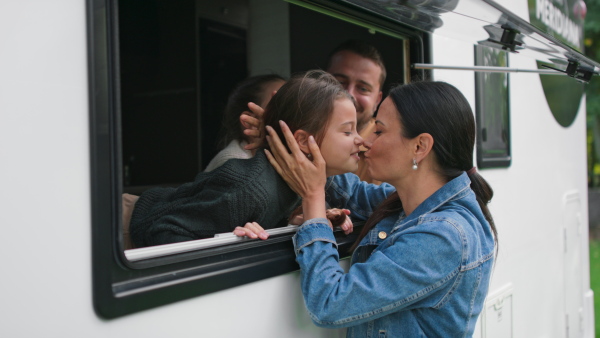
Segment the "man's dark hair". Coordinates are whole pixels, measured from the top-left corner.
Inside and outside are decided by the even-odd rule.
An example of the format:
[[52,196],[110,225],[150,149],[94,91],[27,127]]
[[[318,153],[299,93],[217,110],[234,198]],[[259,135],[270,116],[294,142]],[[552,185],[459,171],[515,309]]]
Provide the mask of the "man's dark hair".
[[346,41],[342,43],[332,50],[328,57],[327,68],[328,70],[331,65],[332,57],[339,52],[344,51],[349,51],[371,60],[380,67],[381,71],[380,80],[380,86],[382,89],[386,78],[386,69],[381,56],[378,50],[373,46],[361,40],[352,39]]

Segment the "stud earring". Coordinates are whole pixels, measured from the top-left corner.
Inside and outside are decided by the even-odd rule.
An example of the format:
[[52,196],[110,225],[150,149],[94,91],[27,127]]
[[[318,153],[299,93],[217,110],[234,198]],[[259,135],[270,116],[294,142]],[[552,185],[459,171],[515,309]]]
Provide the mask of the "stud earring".
[[312,159],[312,153],[311,155],[310,153],[306,155],[308,159]]
[[412,168],[413,170],[417,170],[418,168],[418,167],[417,163],[415,159],[413,159],[413,163]]

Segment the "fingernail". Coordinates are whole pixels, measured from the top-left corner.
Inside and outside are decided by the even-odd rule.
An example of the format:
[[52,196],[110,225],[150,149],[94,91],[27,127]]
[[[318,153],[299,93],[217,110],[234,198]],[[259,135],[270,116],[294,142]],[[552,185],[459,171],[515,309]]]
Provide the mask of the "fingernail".
[[311,134],[309,137],[309,142],[314,143],[316,143],[314,138]]

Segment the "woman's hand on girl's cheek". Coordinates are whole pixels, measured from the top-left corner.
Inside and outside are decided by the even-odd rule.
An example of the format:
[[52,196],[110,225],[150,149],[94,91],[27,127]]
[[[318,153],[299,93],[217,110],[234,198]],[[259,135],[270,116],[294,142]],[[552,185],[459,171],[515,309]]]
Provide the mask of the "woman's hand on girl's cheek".
[[254,239],[261,238],[259,239],[265,240],[270,236],[258,223],[254,222],[249,222],[243,227],[236,227],[233,232],[236,236],[241,237],[245,236]]
[[313,159],[311,162],[300,149],[298,144],[292,133],[286,124],[282,121],[280,121],[281,128],[283,132],[286,142],[292,153],[290,154],[282,141],[271,127],[266,126],[267,136],[267,141],[269,142],[270,150],[266,150],[265,153],[270,162],[276,170],[294,191],[304,198],[317,194],[324,194],[324,189],[326,181],[326,164],[313,137],[309,136],[309,146]]

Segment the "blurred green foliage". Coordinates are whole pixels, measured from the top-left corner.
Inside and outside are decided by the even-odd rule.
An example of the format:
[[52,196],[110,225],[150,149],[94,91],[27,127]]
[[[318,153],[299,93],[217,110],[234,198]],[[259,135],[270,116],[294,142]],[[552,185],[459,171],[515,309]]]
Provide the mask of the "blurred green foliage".
[[[588,135],[587,139],[588,155],[588,182],[590,187],[596,187],[600,186],[600,108],[600,79],[596,74],[586,87],[587,123],[587,131]],[[584,26],[584,43],[585,47],[584,54],[597,62],[600,60],[600,0],[586,0],[587,10]]]

